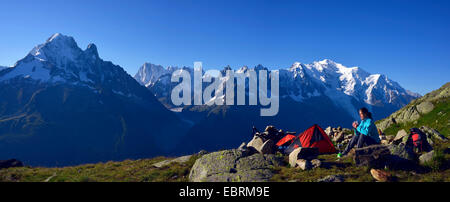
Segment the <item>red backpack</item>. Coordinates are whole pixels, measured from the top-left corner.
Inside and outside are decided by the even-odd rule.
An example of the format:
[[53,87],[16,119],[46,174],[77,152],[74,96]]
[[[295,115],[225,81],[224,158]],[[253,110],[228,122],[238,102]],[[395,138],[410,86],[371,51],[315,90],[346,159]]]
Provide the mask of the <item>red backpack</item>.
[[414,145],[419,151],[419,152],[423,151],[423,145],[422,136],[418,131],[411,129],[411,137]]

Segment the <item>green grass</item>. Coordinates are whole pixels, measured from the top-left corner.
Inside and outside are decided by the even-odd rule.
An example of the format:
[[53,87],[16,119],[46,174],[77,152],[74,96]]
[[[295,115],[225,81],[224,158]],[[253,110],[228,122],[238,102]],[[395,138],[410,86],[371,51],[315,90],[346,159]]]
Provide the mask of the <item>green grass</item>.
[[152,167],[152,164],[169,158],[159,157],[151,159],[133,160],[127,160],[120,162],[110,162],[58,168],[30,167],[26,167],[3,169],[0,170],[0,181],[27,182],[42,182],[46,180],[50,182],[163,182],[180,182],[187,181],[190,170],[194,163],[199,156],[193,155],[187,163],[175,163],[159,168]]

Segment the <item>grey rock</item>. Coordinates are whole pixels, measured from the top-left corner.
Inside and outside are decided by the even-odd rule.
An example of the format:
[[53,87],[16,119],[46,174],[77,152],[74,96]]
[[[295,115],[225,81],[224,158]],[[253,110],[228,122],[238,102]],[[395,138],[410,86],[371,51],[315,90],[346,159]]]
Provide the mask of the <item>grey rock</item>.
[[247,144],[247,147],[252,147],[256,149],[257,151],[258,149],[259,148],[264,144],[264,143],[263,139],[257,136],[254,136],[252,140]]
[[387,166],[391,169],[400,169],[405,170],[414,169],[417,165],[417,157],[412,148],[402,143],[398,145],[392,144],[386,146],[389,150],[391,154],[387,162]]
[[421,128],[420,126],[420,130],[430,136],[441,141],[447,141],[448,139],[443,135],[439,133],[436,129],[430,128],[426,126],[422,126]]
[[311,160],[312,167],[315,168],[320,168],[322,164],[321,160],[317,159],[312,159],[314,160]]
[[207,154],[198,159],[193,166],[188,179],[192,182],[230,182],[234,181],[251,182],[255,182],[268,181],[273,176],[272,169],[274,167],[283,165],[283,159],[272,154],[266,155],[256,153],[247,157],[243,152],[236,149],[226,150]]
[[408,145],[402,144],[396,145],[392,144],[387,146],[391,154],[402,158],[406,160],[415,161],[417,157],[413,150],[413,148],[406,146]]
[[265,141],[261,138],[257,136],[254,136],[254,137],[247,145],[248,148],[253,149],[257,151],[262,154],[270,154],[274,153],[275,149],[275,144],[273,140],[269,139]]
[[325,177],[318,180],[318,182],[344,182],[344,176],[342,175],[329,175]]
[[313,167],[310,161],[305,159],[298,159],[296,162],[298,168],[302,169],[303,170],[308,170],[312,168]]
[[428,101],[424,101],[426,102],[423,102],[417,105],[416,107],[419,113],[420,112],[422,114],[426,114],[430,112],[434,109],[434,105],[430,102]]
[[409,134],[403,129],[399,131],[398,131],[396,136],[395,137],[393,141],[396,142],[403,139],[405,137],[409,137]]
[[332,131],[332,129],[330,125],[329,127],[327,127],[324,131],[329,137],[330,135],[330,134]]
[[196,154],[199,155],[204,155],[208,153],[206,150],[201,150]]
[[305,148],[299,147],[290,153],[289,158],[289,163],[291,167],[296,167],[298,158],[299,159],[304,159],[311,160],[317,158],[318,154],[319,156],[319,152],[318,148]]
[[383,168],[388,160],[390,155],[390,151],[389,150],[386,146],[382,145],[371,145],[371,146],[360,148],[358,148],[354,150],[355,152],[353,158],[354,161],[356,166],[365,166],[373,168]]
[[344,132],[343,131],[339,132],[334,138],[334,141],[338,143],[339,142],[340,142],[344,140]]
[[419,161],[421,165],[425,165],[428,162],[432,161],[434,153],[434,150],[433,150],[429,152],[421,155],[419,158]]
[[273,154],[275,150],[274,151],[275,147],[274,149],[275,144],[273,140],[270,139],[265,142],[264,143],[259,149],[258,151],[262,154]]

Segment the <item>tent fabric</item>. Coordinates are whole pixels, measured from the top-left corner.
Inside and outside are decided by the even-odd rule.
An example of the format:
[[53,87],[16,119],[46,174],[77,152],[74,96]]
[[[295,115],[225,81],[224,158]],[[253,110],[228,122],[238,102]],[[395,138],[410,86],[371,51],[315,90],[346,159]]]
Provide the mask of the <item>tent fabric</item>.
[[337,152],[333,144],[322,128],[316,124],[306,130],[297,137],[293,142],[284,152],[289,153],[299,147],[315,147],[319,148],[319,153],[333,153]]
[[297,137],[293,140],[292,144],[289,145],[284,151],[285,154],[289,154],[297,148],[302,147],[302,144],[299,138]]
[[288,134],[279,141],[278,142],[276,145],[276,146],[280,147],[284,145],[290,145],[296,137],[295,135]]

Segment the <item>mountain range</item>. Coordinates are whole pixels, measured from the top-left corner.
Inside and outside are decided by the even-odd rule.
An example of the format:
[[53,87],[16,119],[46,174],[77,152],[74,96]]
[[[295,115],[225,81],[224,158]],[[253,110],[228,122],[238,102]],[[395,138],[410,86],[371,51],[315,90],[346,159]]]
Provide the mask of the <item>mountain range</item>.
[[[271,117],[260,117],[260,106],[229,106],[207,105],[174,106],[170,99],[171,90],[177,83],[170,82],[171,75],[175,70],[184,69],[192,74],[193,69],[189,67],[165,67],[148,63],[144,64],[133,78],[122,67],[101,59],[96,46],[90,43],[85,50],[80,49],[72,37],[59,34],[54,34],[42,44],[35,47],[23,58],[11,67],[0,68],[0,159],[17,158],[30,165],[60,166],[111,160],[133,159],[164,155],[177,155],[196,152],[202,149],[212,151],[224,148],[231,148],[250,138],[252,126],[262,129],[269,124],[285,130],[301,132],[309,126],[316,123],[325,126],[347,125],[357,118],[357,108],[367,107],[373,112],[376,119],[384,118],[419,96],[403,88],[397,83],[380,74],[371,74],[358,67],[346,67],[330,60],[323,60],[309,64],[295,63],[290,67],[280,70],[280,106],[278,115]],[[271,71],[269,68],[259,65],[250,69]],[[237,70],[246,73],[250,68],[245,66]],[[231,69],[228,65],[222,71]],[[216,97],[212,99],[225,99],[222,97]]]

